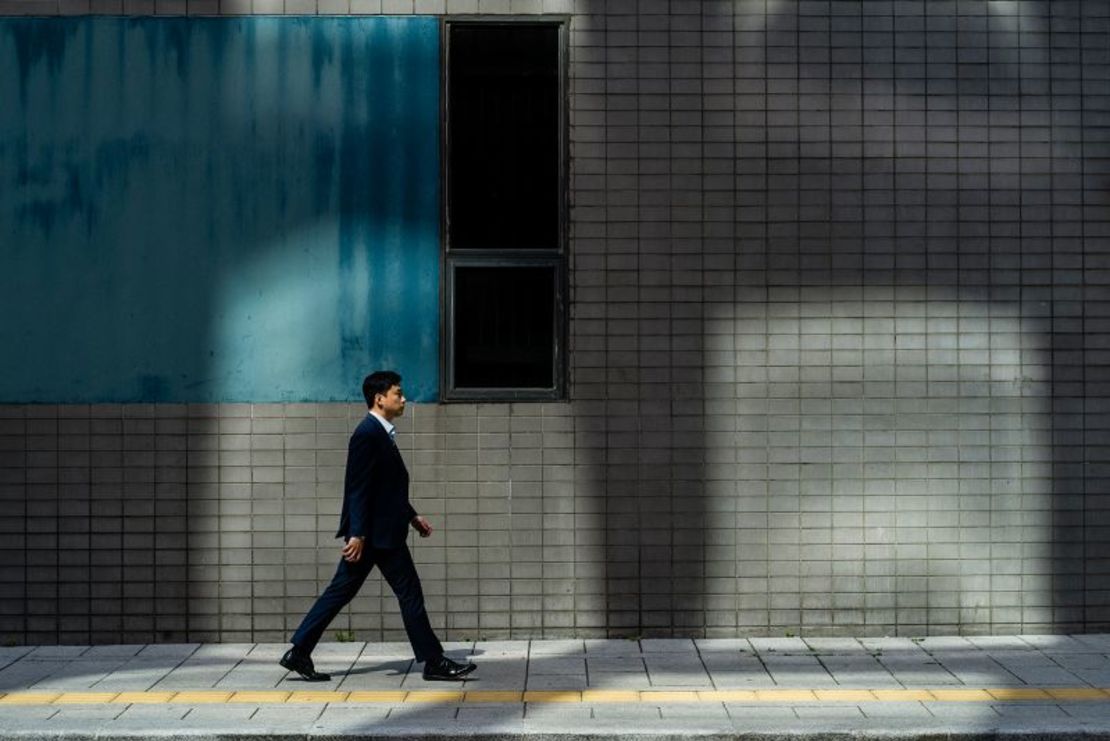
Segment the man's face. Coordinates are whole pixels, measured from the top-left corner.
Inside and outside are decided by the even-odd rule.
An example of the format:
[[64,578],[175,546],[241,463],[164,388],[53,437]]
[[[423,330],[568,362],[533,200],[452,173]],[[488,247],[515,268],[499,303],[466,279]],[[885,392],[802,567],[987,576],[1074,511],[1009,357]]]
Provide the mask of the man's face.
[[404,411],[406,400],[399,385],[394,385],[384,394],[377,394],[376,399],[377,409],[386,419],[391,420],[402,415]]

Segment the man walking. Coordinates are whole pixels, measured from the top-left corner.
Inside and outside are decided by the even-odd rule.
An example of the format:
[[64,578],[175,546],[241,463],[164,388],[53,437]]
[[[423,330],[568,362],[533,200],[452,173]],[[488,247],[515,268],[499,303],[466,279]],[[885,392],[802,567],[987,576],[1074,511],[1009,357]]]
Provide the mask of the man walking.
[[280,665],[309,681],[328,681],[331,675],[316,671],[310,655],[330,622],[354,597],[376,564],[399,600],[405,628],[417,662],[424,662],[424,680],[459,680],[477,668],[472,663],[461,664],[447,658],[429,622],[420,582],[406,542],[409,525],[423,537],[431,536],[432,528],[427,519],[415,512],[408,500],[409,475],[394,441],[394,420],[403,414],[405,404],[400,375],[392,371],[376,371],[364,379],[362,388],[369,412],[351,436],[345,478],[342,513],[337,536],[346,539],[333,581],[316,601],[291,639],[292,647],[280,661]]

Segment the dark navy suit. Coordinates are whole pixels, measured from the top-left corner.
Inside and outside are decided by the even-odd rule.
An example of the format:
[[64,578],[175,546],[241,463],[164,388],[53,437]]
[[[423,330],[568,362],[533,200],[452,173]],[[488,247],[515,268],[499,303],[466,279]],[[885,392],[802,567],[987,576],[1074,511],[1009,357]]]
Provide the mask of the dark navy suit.
[[309,655],[333,619],[355,596],[373,567],[377,565],[399,600],[405,627],[418,662],[442,656],[442,647],[429,623],[420,582],[406,542],[409,526],[416,513],[408,501],[409,476],[400,453],[380,420],[369,413],[355,430],[350,440],[345,479],[343,507],[337,536],[345,539],[356,536],[364,537],[362,556],[358,562],[351,563],[341,558],[333,580],[305,617],[292,639],[293,645]]

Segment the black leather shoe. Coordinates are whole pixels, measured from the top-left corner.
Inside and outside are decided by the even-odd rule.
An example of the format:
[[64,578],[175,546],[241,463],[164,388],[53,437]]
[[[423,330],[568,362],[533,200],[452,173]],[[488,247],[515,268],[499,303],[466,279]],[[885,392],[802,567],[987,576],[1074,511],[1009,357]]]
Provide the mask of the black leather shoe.
[[279,662],[281,666],[300,675],[305,680],[311,682],[316,682],[329,681],[331,678],[329,674],[317,672],[310,657],[300,653],[294,649],[290,649],[284,655]]
[[472,663],[463,664],[456,662],[445,656],[441,656],[437,659],[426,661],[423,671],[423,679],[429,681],[451,681],[460,680],[476,669],[476,665]]

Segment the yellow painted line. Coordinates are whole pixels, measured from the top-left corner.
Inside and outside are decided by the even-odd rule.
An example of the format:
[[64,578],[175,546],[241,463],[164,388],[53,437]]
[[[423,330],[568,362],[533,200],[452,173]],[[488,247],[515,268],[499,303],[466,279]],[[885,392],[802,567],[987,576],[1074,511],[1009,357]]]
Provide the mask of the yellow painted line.
[[167,703],[177,693],[171,692],[156,692],[158,691],[146,692],[139,691],[135,692],[120,692],[111,702],[117,704],[160,704]]
[[1096,688],[1050,688],[1045,690],[1053,699],[1064,700],[1097,700],[1105,699],[1110,695],[1110,691]]
[[871,691],[877,701],[884,702],[899,702],[932,701],[936,698],[927,690],[895,689],[877,689]]
[[695,702],[699,699],[697,691],[670,691],[660,690],[658,691],[641,691],[641,702],[653,702],[672,703]]
[[573,703],[581,701],[581,692],[568,690],[564,691],[553,690],[545,691],[535,690],[537,691],[524,691],[523,696],[523,702],[554,703]]
[[484,691],[466,691],[464,697],[464,702],[494,702],[517,703],[522,702],[523,696],[523,691],[507,691],[488,690]]
[[834,689],[828,690],[819,689],[814,691],[814,693],[819,701],[826,702],[871,702],[875,701],[875,697],[869,690],[847,689]]
[[426,702],[430,703],[443,702],[441,703],[463,702],[464,692],[460,691],[434,690],[429,691],[415,691],[409,692],[405,699],[406,704],[415,702],[422,703]]
[[177,704],[250,703],[257,704],[375,702],[398,704],[403,703],[621,703],[638,704],[734,702],[812,703],[921,702],[991,702],[1028,701],[1049,703],[1061,701],[1104,701],[1110,699],[1110,689],[1086,687],[1024,687],[990,688],[946,687],[929,689],[820,689],[788,688],[745,690],[611,690],[603,689],[571,690],[412,690],[310,691],[255,690],[223,691],[219,690],[106,692],[54,692],[18,691],[0,695],[0,705],[97,704]]
[[284,703],[292,692],[286,691],[235,691],[228,700],[229,703],[242,703],[261,704]]
[[699,701],[708,702],[753,702],[757,700],[755,690],[713,690],[711,691],[697,691]]
[[989,701],[994,699],[986,689],[931,689],[930,692],[936,700],[947,702],[978,702]]
[[377,691],[370,690],[366,691],[352,691],[348,697],[348,702],[378,702],[399,703],[403,702],[408,692],[404,691]]
[[175,704],[217,704],[226,703],[233,693],[230,691],[217,691],[204,690],[200,691],[184,691],[178,692],[167,702]]
[[1047,700],[1052,698],[1045,690],[1036,688],[1000,688],[998,689],[988,689],[987,692],[996,700],[1014,701],[1029,700]]
[[65,692],[55,699],[53,704],[100,704],[109,703],[120,693],[110,692]]
[[50,704],[63,693],[57,692],[14,692],[6,694],[3,698],[0,698],[0,704],[38,705]]
[[595,689],[595,690],[582,690],[582,702],[587,703],[636,703],[641,701],[641,693],[633,690],[605,690]]
[[813,702],[817,700],[812,690],[796,689],[793,690],[784,689],[780,690],[756,690],[757,699],[762,702]]
[[320,703],[343,702],[347,700],[350,694],[349,692],[333,691],[293,691],[285,701],[289,703]]

